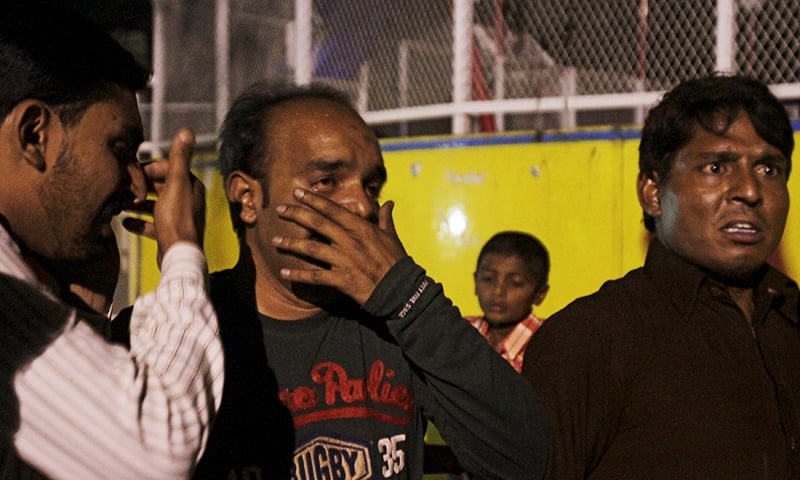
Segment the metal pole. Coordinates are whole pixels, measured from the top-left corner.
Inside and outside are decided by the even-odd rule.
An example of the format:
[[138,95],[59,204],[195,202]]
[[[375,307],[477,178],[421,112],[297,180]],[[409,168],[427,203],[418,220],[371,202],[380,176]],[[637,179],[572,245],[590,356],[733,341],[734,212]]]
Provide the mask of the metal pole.
[[[505,66],[504,43],[504,29],[505,31],[503,12],[502,13],[503,4],[503,0],[495,0],[495,49],[496,59],[495,63],[494,92],[494,100],[502,100],[505,96]],[[495,120],[496,130],[500,132],[505,131],[505,116],[502,111],[495,114]]]
[[[637,93],[645,91],[648,65],[647,58],[648,47],[647,38],[648,34],[649,0],[640,0],[638,12],[639,18],[639,41],[638,50],[639,54],[637,71],[636,88]],[[638,124],[643,124],[646,116],[646,106],[640,105],[634,111],[634,122]]]
[[717,0],[717,24],[716,47],[717,52],[716,63],[716,71],[723,73],[734,73],[736,70],[735,64],[736,6],[736,0]]
[[[401,40],[398,50],[398,103],[400,108],[404,108],[408,106],[408,93],[410,84],[409,79],[409,67],[410,49],[409,40]],[[408,122],[404,121],[400,123],[400,136],[404,137],[408,136]]]
[[[473,19],[473,0],[453,0],[453,103],[457,104],[469,101],[471,97],[472,23]],[[468,115],[463,113],[455,113],[452,118],[452,134],[463,134],[470,132],[470,120]]]
[[216,0],[215,7],[215,40],[216,92],[215,117],[217,127],[221,126],[230,101],[230,38],[229,34],[230,26],[230,0]]
[[150,135],[154,148],[152,153],[153,157],[162,157],[163,153],[158,145],[163,138],[165,109],[166,87],[166,62],[165,39],[163,1],[153,1],[153,76],[151,80],[152,96]]
[[295,0],[295,33],[294,37],[295,41],[295,84],[300,85],[311,83],[313,68],[312,41],[312,19],[313,9],[312,0]]
[[562,93],[564,105],[561,115],[561,128],[575,128],[577,125],[577,117],[575,108],[570,106],[569,99],[575,95],[577,90],[577,72],[576,68],[571,66],[563,68],[562,77]]

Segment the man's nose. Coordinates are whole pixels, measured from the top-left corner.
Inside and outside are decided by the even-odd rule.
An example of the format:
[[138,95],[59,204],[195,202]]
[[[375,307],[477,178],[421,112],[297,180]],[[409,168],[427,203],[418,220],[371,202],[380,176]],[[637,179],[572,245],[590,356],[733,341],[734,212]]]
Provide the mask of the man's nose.
[[337,202],[342,206],[346,208],[350,211],[362,217],[373,221],[377,221],[377,212],[378,208],[377,201],[370,196],[364,188],[352,188]]
[[753,206],[759,205],[763,199],[762,196],[762,186],[759,177],[759,173],[752,170],[753,169],[737,169],[736,173],[732,179],[732,184],[730,188],[730,194],[732,199]]

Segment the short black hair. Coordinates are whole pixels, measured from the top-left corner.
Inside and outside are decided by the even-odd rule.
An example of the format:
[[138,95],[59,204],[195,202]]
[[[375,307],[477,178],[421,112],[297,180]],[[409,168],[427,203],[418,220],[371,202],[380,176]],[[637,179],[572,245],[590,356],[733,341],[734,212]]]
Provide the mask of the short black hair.
[[536,281],[539,288],[548,285],[550,262],[548,251],[540,240],[529,233],[516,231],[503,231],[492,236],[484,245],[479,254],[476,267],[476,271],[480,268],[480,264],[487,254],[492,253],[508,256],[516,256],[522,260]]
[[[225,180],[233,171],[242,171],[260,182],[265,192],[268,192],[267,169],[270,140],[267,133],[272,111],[278,106],[295,100],[314,99],[328,100],[344,107],[356,117],[362,119],[345,93],[324,84],[314,83],[299,86],[283,82],[269,82],[265,81],[252,84],[235,99],[227,113],[223,122],[219,138],[219,170]],[[234,229],[241,239],[244,230],[244,225],[239,217],[241,205],[237,203],[229,203],[231,217]],[[264,203],[269,195],[264,194]]]
[[54,2],[31,0],[27,1],[2,1],[3,14],[0,18],[0,119],[4,119],[18,103],[27,99],[38,99],[53,107],[65,124],[76,122],[88,106],[108,95],[110,86],[117,85],[134,92],[144,88],[150,76],[149,72],[135,61],[133,56],[106,32],[77,13]]
[[[643,128],[639,148],[639,176],[666,182],[676,152],[692,139],[698,126],[709,132],[722,134],[728,130],[740,112],[746,113],[759,136],[768,143],[778,148],[787,160],[787,180],[791,169],[791,157],[794,146],[793,130],[785,108],[763,83],[749,77],[737,75],[713,75],[683,82],[665,94],[660,103],[649,112]],[[655,231],[654,219],[645,213],[644,224],[649,231]]]

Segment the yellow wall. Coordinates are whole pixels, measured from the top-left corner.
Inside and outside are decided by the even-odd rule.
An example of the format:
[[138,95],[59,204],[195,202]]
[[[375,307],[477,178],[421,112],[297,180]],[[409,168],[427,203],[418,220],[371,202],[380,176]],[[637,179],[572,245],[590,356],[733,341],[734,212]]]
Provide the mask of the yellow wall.
[[[389,178],[381,199],[396,201],[395,223],[406,250],[439,282],[465,315],[481,313],[473,293],[472,274],[480,247],[495,232],[508,229],[528,231],[543,240],[551,255],[550,293],[537,312],[547,317],[575,298],[593,292],[607,279],[618,277],[643,263],[647,240],[635,192],[638,152],[638,129],[615,129],[536,134],[526,132],[487,136],[424,138],[383,141],[384,156]],[[234,265],[238,252],[219,175],[213,169],[213,159],[196,162],[197,172],[207,186],[208,204],[206,247],[211,271]],[[793,207],[777,260],[789,275],[797,278],[800,270],[800,211]],[[141,250],[141,269],[133,272],[132,291],[148,291],[155,287],[157,276],[154,242],[144,241]],[[464,231],[455,235],[447,220],[457,211],[463,212]],[[798,192],[798,172],[790,180],[790,192]]]

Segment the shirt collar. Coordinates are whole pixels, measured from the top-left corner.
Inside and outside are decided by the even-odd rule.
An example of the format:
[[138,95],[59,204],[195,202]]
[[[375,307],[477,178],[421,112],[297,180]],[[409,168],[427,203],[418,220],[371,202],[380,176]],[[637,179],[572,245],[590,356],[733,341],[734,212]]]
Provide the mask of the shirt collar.
[[[527,341],[541,324],[541,320],[537,319],[532,312],[526,319],[516,325],[514,329],[504,339],[502,343],[504,349],[511,358],[516,358],[527,345]],[[522,339],[525,341],[520,341]]]
[[[698,267],[680,257],[668,249],[654,237],[650,243],[645,262],[644,270],[654,283],[668,296],[669,300],[684,317],[688,317],[694,308],[702,287],[708,283],[718,285],[716,281],[712,279]],[[777,301],[776,308],[785,317],[794,324],[798,324],[798,291],[797,284],[791,279],[774,268],[769,267],[766,273],[757,286],[755,292],[756,298],[766,295],[773,297],[773,301]]]

